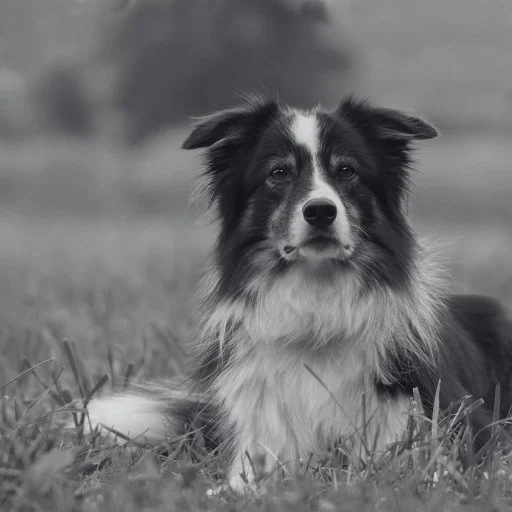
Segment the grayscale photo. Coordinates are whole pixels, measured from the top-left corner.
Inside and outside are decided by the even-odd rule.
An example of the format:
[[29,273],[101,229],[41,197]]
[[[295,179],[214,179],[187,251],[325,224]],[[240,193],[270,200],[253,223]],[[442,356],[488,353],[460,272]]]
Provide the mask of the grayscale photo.
[[496,512],[512,510],[512,13],[512,1],[495,0],[1,0],[0,13],[0,510],[17,512],[312,511]]

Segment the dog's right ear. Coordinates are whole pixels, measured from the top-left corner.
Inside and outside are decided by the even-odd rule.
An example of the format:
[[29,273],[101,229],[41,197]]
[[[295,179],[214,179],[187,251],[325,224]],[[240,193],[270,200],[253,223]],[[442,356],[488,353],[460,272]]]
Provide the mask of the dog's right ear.
[[250,98],[240,107],[222,111],[200,118],[199,122],[184,142],[182,146],[183,149],[190,149],[205,148],[213,146],[221,141],[228,140],[232,142],[248,140],[248,138],[260,132],[259,128],[266,126],[269,121],[276,115],[279,109],[277,101],[273,100],[266,100]]

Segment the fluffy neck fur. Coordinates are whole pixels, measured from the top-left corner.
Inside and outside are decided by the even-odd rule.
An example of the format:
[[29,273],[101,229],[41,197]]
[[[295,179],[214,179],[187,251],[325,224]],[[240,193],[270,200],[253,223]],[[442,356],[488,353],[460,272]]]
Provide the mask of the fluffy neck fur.
[[203,281],[205,311],[202,320],[201,351],[207,359],[216,354],[216,366],[206,378],[212,378],[227,365],[234,347],[248,349],[261,345],[286,347],[306,356],[334,350],[346,351],[352,347],[363,352],[377,380],[386,385],[393,384],[393,368],[390,362],[396,354],[429,366],[434,364],[438,350],[438,333],[444,310],[444,299],[448,290],[442,267],[437,263],[435,252],[419,243],[413,253],[407,285],[398,290],[385,285],[367,290],[354,274],[339,272],[323,278],[309,275],[298,264],[269,281],[264,275],[256,276],[237,297],[219,297],[220,270],[215,264],[210,266]]

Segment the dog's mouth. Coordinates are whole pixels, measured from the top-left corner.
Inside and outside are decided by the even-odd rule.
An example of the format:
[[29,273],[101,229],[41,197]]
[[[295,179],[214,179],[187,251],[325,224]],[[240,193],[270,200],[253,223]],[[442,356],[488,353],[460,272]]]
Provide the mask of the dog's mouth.
[[331,237],[325,236],[316,236],[308,239],[300,245],[300,248],[310,248],[319,252],[330,249],[340,247],[340,243],[335,239]]
[[329,236],[321,235],[308,238],[296,246],[288,245],[284,246],[283,251],[286,258],[290,259],[323,260],[327,259],[343,261],[347,260],[351,255],[353,251],[350,245],[346,244],[344,245],[337,239]]

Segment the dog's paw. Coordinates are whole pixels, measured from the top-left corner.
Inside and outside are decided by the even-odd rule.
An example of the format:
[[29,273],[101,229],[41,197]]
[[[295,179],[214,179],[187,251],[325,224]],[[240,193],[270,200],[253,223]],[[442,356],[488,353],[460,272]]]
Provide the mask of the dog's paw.
[[231,492],[228,484],[223,484],[206,490],[206,495],[211,498],[216,497],[223,494]]
[[251,494],[257,492],[259,486],[257,486],[255,482],[251,479],[251,480],[244,479],[240,474],[230,478],[228,485],[231,490],[237,494]]
[[217,497],[226,494],[235,494],[239,496],[249,496],[257,498],[263,496],[265,493],[265,489],[263,485],[258,484],[254,481],[250,482],[245,480],[240,476],[237,476],[230,479],[228,483],[221,484],[213,488],[208,489],[206,493],[209,498]]

